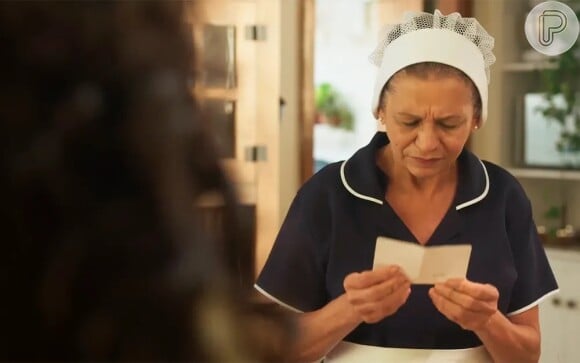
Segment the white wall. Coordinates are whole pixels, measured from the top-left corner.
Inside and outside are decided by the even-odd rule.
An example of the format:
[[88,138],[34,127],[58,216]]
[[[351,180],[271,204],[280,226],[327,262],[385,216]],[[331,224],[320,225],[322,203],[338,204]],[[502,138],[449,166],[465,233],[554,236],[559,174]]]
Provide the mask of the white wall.
[[368,61],[368,57],[376,45],[378,30],[373,28],[369,11],[369,2],[365,0],[316,0],[316,24],[314,69],[316,85],[325,82],[331,83],[339,92],[343,94],[353,110],[355,121],[355,132],[351,134],[342,131],[332,130],[327,127],[315,131],[314,149],[315,155],[334,159],[329,161],[341,160],[368,142],[376,130],[376,122],[372,115],[370,106],[376,68]]

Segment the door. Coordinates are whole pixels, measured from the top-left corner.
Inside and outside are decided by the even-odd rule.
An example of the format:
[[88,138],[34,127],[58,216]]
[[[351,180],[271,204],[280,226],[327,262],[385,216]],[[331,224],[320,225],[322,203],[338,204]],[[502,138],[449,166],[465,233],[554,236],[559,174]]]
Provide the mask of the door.
[[199,70],[197,82],[193,90],[201,105],[214,132],[225,169],[234,183],[244,210],[248,215],[244,219],[253,221],[256,241],[255,249],[256,269],[260,269],[270,249],[279,225],[278,214],[278,193],[279,81],[279,29],[278,0],[196,0],[186,2],[187,20],[192,26]]

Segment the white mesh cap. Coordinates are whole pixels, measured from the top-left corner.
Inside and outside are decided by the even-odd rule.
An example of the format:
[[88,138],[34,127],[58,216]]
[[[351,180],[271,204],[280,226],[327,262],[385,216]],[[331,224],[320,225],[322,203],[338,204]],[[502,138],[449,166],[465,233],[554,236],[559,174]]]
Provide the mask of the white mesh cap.
[[490,72],[489,67],[496,61],[492,51],[494,44],[494,38],[488,34],[475,18],[463,18],[458,12],[443,16],[439,10],[435,10],[434,14],[422,12],[408,12],[404,14],[402,23],[387,26],[384,30],[377,47],[368,59],[378,68],[372,103],[372,112],[377,119],[380,94],[384,86],[393,75],[400,70],[413,64],[424,62],[435,62],[445,64],[461,70],[473,81],[480,95],[482,106],[481,120],[483,125],[487,118],[488,86],[490,79]]

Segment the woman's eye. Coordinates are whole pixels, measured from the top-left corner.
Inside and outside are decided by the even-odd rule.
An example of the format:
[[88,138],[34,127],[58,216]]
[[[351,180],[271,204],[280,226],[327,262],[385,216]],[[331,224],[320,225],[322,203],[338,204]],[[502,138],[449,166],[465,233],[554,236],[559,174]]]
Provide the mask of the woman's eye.
[[448,130],[454,129],[458,127],[458,125],[454,124],[440,124],[441,127]]
[[419,120],[413,120],[411,121],[406,121],[402,122],[404,126],[409,127],[413,127],[418,125],[419,124]]

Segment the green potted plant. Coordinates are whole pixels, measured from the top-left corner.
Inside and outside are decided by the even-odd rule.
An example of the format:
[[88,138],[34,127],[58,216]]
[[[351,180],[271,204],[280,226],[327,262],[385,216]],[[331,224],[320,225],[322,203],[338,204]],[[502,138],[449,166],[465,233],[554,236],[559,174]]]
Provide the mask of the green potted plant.
[[316,122],[327,124],[345,129],[351,131],[354,129],[354,118],[350,108],[340,93],[329,83],[323,83],[316,87],[315,97],[316,115]]
[[[542,77],[546,102],[546,106],[538,109],[546,119],[558,123],[561,127],[560,137],[556,146],[558,151],[564,154],[580,156],[580,100],[578,76],[580,75],[580,57],[578,41],[569,50],[552,60],[554,67],[542,70]],[[568,1],[568,4],[575,9],[577,18],[580,14],[580,0]],[[572,120],[573,127],[570,127],[570,120]],[[580,165],[573,165],[577,167]]]

